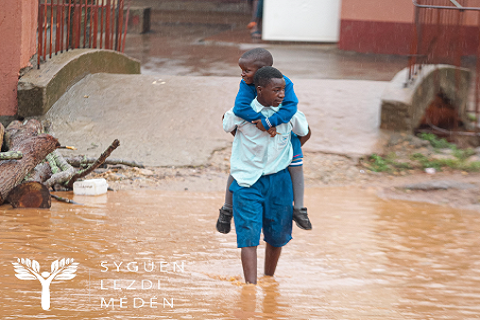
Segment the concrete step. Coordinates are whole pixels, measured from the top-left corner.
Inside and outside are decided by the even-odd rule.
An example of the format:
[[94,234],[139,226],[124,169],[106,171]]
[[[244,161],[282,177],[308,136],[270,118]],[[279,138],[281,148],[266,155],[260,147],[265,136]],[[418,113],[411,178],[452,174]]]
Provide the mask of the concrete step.
[[50,108],[69,88],[89,74],[100,73],[135,74],[140,74],[140,62],[121,53],[112,50],[90,49],[75,49],[53,57],[45,63],[41,65],[40,69],[33,69],[29,71],[19,79],[18,86],[18,115],[22,117],[38,116],[46,113]]

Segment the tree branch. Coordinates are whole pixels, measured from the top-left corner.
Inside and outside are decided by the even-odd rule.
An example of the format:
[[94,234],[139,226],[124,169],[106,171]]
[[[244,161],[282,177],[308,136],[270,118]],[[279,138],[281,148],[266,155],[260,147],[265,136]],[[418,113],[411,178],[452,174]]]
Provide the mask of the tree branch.
[[119,140],[115,139],[112,143],[101,155],[94,163],[87,168],[78,172],[74,175],[72,177],[68,182],[66,185],[69,189],[73,188],[73,183],[77,180],[87,175],[92,172],[97,168],[104,163],[106,159],[120,144]]

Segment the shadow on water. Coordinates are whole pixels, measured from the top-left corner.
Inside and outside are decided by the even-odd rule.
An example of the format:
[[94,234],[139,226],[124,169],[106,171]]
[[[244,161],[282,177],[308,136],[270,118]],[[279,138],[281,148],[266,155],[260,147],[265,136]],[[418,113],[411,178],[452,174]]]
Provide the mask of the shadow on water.
[[[97,197],[73,197],[85,206],[76,206],[55,202],[50,210],[13,209],[7,205],[0,207],[0,242],[2,257],[0,264],[0,304],[2,319],[15,319],[33,317],[48,319],[138,319],[142,318],[175,319],[425,319],[463,319],[478,316],[480,301],[479,213],[423,204],[382,200],[365,191],[354,189],[307,189],[306,200],[315,229],[310,233],[294,228],[293,240],[284,248],[275,278],[260,277],[257,287],[243,285],[239,251],[236,247],[235,231],[225,236],[216,232],[214,227],[222,193],[202,193],[143,191],[113,192]],[[53,281],[51,285],[51,309],[45,312],[40,305],[41,286],[38,280],[17,280],[12,263],[19,258],[37,260],[41,271],[49,271],[53,261],[64,258],[74,258],[79,264],[75,279]],[[263,243],[258,258],[263,260]]]

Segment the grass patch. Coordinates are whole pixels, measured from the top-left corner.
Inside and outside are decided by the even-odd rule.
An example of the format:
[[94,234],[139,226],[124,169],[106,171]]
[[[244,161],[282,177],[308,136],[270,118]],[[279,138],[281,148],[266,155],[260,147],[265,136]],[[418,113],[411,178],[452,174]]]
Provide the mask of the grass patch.
[[460,149],[454,144],[448,142],[445,138],[440,138],[434,134],[430,133],[421,133],[419,137],[430,142],[435,151],[439,152],[439,149],[450,149],[452,157],[441,159],[430,158],[421,153],[414,153],[410,155],[409,162],[401,162],[397,161],[397,155],[393,152],[384,157],[377,154],[372,154],[368,159],[366,166],[369,170],[376,172],[398,173],[405,170],[418,169],[423,170],[427,168],[433,168],[439,171],[448,168],[455,170],[474,172],[480,171],[480,161],[475,161],[467,162],[467,159],[477,153],[472,148]]
[[457,157],[448,159],[431,159],[420,153],[414,153],[410,158],[418,163],[420,169],[433,168],[439,171],[445,168],[464,171],[475,172],[480,170],[480,161],[466,162],[466,158],[461,157]]
[[447,149],[447,148],[451,149],[455,147],[456,149],[456,145],[453,144],[448,142],[445,138],[437,138],[439,137],[434,134],[430,133],[421,133],[419,136],[421,139],[429,141],[433,148],[438,149]]
[[378,172],[392,172],[412,169],[414,168],[409,163],[405,162],[401,162],[395,161],[396,155],[395,153],[391,153],[385,158],[376,154],[372,154],[369,158],[369,167],[371,171]]

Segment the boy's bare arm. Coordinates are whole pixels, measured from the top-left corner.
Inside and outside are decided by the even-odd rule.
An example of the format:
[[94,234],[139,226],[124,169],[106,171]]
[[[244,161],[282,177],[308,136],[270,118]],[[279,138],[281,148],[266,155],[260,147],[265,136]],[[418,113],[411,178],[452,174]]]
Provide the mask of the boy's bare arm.
[[305,143],[306,142],[310,139],[311,133],[310,127],[308,127],[308,131],[307,135],[303,136],[299,136],[299,139],[301,143],[301,147],[302,145],[302,148]]

